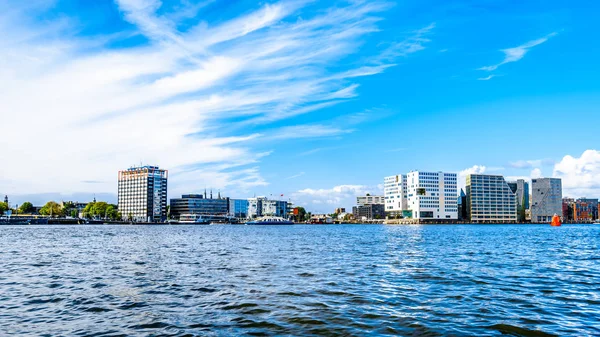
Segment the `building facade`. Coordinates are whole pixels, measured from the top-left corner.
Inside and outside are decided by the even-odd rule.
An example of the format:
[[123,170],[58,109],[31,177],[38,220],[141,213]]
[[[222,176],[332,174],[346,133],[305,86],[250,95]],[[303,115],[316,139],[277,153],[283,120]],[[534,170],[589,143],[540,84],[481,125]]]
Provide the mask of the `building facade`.
[[534,223],[543,223],[550,222],[555,214],[556,214],[562,217],[562,184],[561,179],[555,178],[540,178],[536,179],[532,179],[532,191],[531,214],[531,221]]
[[215,215],[222,216],[229,214],[229,199],[219,197],[215,199],[211,198],[206,198],[205,195],[199,194],[188,194],[183,196],[180,198],[174,198],[170,200],[170,212],[171,218],[179,219],[182,214]]
[[248,199],[229,199],[229,216],[231,216],[240,219],[244,219],[248,218],[248,212],[249,204]]
[[592,222],[598,219],[598,199],[580,198],[575,201],[573,209],[573,220],[579,222]]
[[365,196],[358,196],[357,199],[357,205],[362,206],[372,204],[384,204],[384,196],[379,196],[367,195]]
[[574,215],[575,199],[571,198],[563,198],[562,203],[562,218],[563,222],[567,222],[574,221]]
[[404,211],[408,211],[407,188],[407,175],[396,175],[394,176],[389,176],[384,178],[384,197],[386,214],[392,217],[398,216],[402,216]]
[[521,178],[516,181],[507,182],[511,189],[516,196],[517,206],[518,208],[522,208],[526,210],[530,209],[529,194],[529,183]]
[[457,200],[458,196],[457,187],[457,174],[455,173],[413,171],[407,174],[407,208],[412,211],[412,217],[416,219],[429,220],[454,220],[458,219],[458,209]]
[[287,218],[288,214],[288,202],[279,200],[271,200],[265,197],[256,197],[254,198],[248,198],[248,218],[252,219],[255,218],[265,216],[275,216]]
[[493,175],[472,174],[467,176],[466,183],[466,197],[468,220],[474,223],[517,223],[517,207],[516,196],[506,182],[503,176]]
[[118,205],[119,211],[124,219],[139,222],[161,222],[166,220],[167,214],[167,191],[168,171],[162,170],[155,166],[143,166],[139,167],[133,167],[124,171],[120,171],[118,177]]
[[385,213],[385,208],[384,204],[368,204],[355,206],[352,208],[354,218],[359,220],[362,219],[370,220],[377,219],[385,219],[386,214]]

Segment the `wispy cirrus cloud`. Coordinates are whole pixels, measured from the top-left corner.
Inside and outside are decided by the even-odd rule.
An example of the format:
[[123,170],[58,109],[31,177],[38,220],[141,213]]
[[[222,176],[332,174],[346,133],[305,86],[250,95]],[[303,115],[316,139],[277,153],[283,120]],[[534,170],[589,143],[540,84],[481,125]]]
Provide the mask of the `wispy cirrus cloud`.
[[508,63],[516,62],[522,59],[527,53],[530,49],[543,43],[558,34],[554,32],[543,37],[535,40],[533,40],[519,46],[512,48],[502,49],[501,52],[503,52],[505,56],[503,61],[499,63],[494,65],[486,66],[479,68],[478,70],[488,71],[492,71],[496,70],[501,66]]
[[[386,1],[355,1],[313,12],[305,7],[306,1],[282,1],[256,7],[245,14],[216,22],[203,21],[194,14],[213,3],[208,1],[182,15],[191,23],[181,30],[177,13],[162,13],[163,2],[156,0],[117,0],[116,4],[124,20],[134,25],[133,33],[146,37],[147,42],[119,44],[123,36],[116,34],[76,36],[68,19],[33,21],[26,16],[38,4],[24,3],[10,0],[11,15],[0,16],[0,34],[5,37],[0,42],[0,98],[2,105],[0,117],[4,125],[27,125],[28,137],[23,139],[20,128],[6,128],[0,141],[5,157],[14,159],[2,164],[2,176],[11,180],[5,192],[115,192],[115,171],[142,162],[160,165],[171,170],[170,189],[174,194],[197,187],[210,186],[223,189],[236,187],[251,188],[269,184],[260,174],[259,159],[269,152],[259,152],[251,146],[263,138],[285,140],[343,135],[354,128],[315,122],[284,127],[272,123],[341,104],[359,96],[358,77],[378,75],[395,64],[395,59],[424,49],[433,26],[409,34],[394,51],[380,50],[358,62],[344,63],[345,58],[358,52],[364,36],[379,32],[378,22],[389,5]],[[45,5],[36,9],[41,12],[47,9]]]

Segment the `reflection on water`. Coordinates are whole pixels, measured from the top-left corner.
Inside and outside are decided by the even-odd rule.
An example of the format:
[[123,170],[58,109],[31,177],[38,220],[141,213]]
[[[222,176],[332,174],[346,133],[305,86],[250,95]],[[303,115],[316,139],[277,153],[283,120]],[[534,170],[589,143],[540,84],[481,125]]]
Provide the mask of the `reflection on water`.
[[150,335],[299,335],[351,336],[374,335],[515,335],[519,336],[572,335],[600,335],[600,226],[506,226],[292,226],[284,227],[214,226],[0,226],[0,335],[79,335],[83,336]]

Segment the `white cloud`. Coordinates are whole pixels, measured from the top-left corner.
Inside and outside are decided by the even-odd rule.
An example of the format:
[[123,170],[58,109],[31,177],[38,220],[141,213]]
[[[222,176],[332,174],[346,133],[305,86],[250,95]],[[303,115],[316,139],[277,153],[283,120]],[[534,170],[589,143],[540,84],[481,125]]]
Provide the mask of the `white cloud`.
[[[215,24],[200,22],[186,32],[179,31],[175,15],[159,15],[162,3],[157,0],[118,0],[117,4],[126,20],[151,41],[147,45],[111,48],[104,45],[122,37],[118,34],[86,38],[73,36],[73,28],[68,20],[40,23],[31,21],[27,15],[33,5],[15,1],[11,5],[11,15],[0,16],[0,60],[3,65],[0,69],[0,119],[3,125],[19,126],[14,128],[4,127],[0,142],[4,158],[12,158],[0,164],[0,176],[11,182],[3,185],[4,193],[85,192],[116,192],[116,171],[142,162],[170,169],[170,193],[205,187],[247,189],[268,184],[261,175],[258,161],[265,153],[257,153],[250,142],[269,136],[246,130],[250,127],[308,113],[344,102],[358,95],[358,85],[352,82],[353,78],[381,73],[394,63],[382,64],[378,56],[348,65],[339,61],[359,50],[361,40],[365,34],[377,31],[378,14],[389,6],[383,2],[353,2],[345,6],[335,6],[315,16],[300,20],[291,15],[303,5],[303,1],[285,1],[263,6],[245,15]],[[273,134],[280,139],[341,135],[352,130],[319,124],[310,124],[274,130]],[[414,39],[406,38],[403,56],[423,48],[425,41],[420,30]],[[102,182],[97,184],[84,183],[92,180]]]
[[553,177],[562,178],[563,192],[563,196],[580,197],[591,197],[596,198],[600,197],[600,151],[596,150],[587,150],[579,157],[574,157],[570,155],[566,156],[554,166]]
[[481,67],[479,70],[488,71],[493,71],[497,69],[501,66],[505,64],[518,61],[522,59],[530,49],[541,44],[545,42],[549,39],[558,33],[552,33],[542,38],[530,41],[524,44],[517,47],[500,50],[506,55],[503,61],[499,63],[494,65]]
[[458,181],[457,187],[460,189],[460,188],[464,188],[466,185],[466,177],[471,174],[484,174],[487,170],[486,166],[479,165],[475,165],[471,167],[463,170],[459,172],[457,179]]
[[481,81],[486,81],[490,80],[495,77],[497,76],[493,74],[490,75],[486,77],[480,78],[477,79]]
[[523,169],[527,169],[544,166],[551,166],[555,164],[555,161],[551,159],[540,159],[538,160],[521,160],[514,162],[509,163],[509,164],[512,168]]
[[530,176],[530,178],[534,179],[538,178],[542,178],[543,176],[543,174],[540,168],[535,168],[531,171]]
[[320,213],[332,213],[335,208],[340,207],[345,207],[348,211],[352,206],[356,204],[356,197],[369,193],[373,195],[383,195],[382,186],[348,185],[340,185],[329,189],[311,189],[309,188],[298,191],[292,194],[293,199],[297,205],[306,205],[307,210]]

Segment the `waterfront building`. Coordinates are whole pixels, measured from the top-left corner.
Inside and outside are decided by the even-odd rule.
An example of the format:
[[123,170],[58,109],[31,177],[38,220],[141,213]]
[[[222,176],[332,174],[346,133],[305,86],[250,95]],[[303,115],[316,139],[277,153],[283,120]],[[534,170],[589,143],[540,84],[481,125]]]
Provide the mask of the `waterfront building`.
[[517,206],[519,208],[528,209],[530,208],[529,195],[529,183],[523,179],[519,179],[515,181],[508,182],[508,184],[511,189],[516,196]]
[[516,197],[502,175],[494,175],[472,174],[467,176],[466,183],[466,197],[468,218],[471,222],[478,223],[517,223],[517,206]]
[[560,178],[539,178],[537,179],[532,179],[532,191],[531,214],[531,221],[534,223],[543,223],[550,222],[555,214],[562,216],[562,183]]
[[575,201],[573,209],[573,215],[574,221],[581,222],[592,222],[598,219],[598,199],[580,198]]
[[174,198],[170,200],[170,213],[172,218],[179,219],[182,214],[208,215],[215,216],[224,216],[229,214],[230,199],[219,197],[215,199],[212,198],[212,191],[211,193],[211,198],[206,198],[206,196],[201,194],[190,194],[184,195],[180,198]]
[[562,220],[563,222],[567,222],[574,221],[574,215],[575,199],[571,198],[563,198],[562,201]]
[[384,178],[384,197],[386,214],[392,217],[403,216],[403,212],[408,211],[407,188],[407,175],[399,175],[389,176]]
[[334,214],[338,215],[341,214],[346,213],[346,209],[344,208],[336,208],[334,212]]
[[458,220],[468,220],[467,202],[467,198],[466,194],[463,189],[460,189],[460,194],[457,200]]
[[161,222],[166,220],[167,214],[167,191],[168,171],[160,169],[155,166],[142,166],[140,167],[133,167],[123,171],[119,171],[118,178],[118,208],[124,219],[139,222]]
[[357,205],[361,206],[365,205],[374,204],[384,204],[384,196],[375,196],[368,194],[365,196],[358,196],[357,199]]
[[355,219],[364,219],[368,220],[379,219],[385,219],[385,208],[384,204],[367,204],[365,205],[359,205],[353,207],[353,215]]
[[244,219],[248,218],[248,210],[249,204],[248,199],[229,199],[229,216],[231,216],[240,219]]
[[414,219],[431,220],[454,220],[458,219],[458,209],[457,200],[458,196],[457,189],[457,173],[431,172],[414,171],[407,174],[407,208],[412,211],[412,216]]
[[265,197],[255,197],[248,199],[248,218],[255,218],[265,216],[288,217],[288,202],[279,200],[271,200]]

